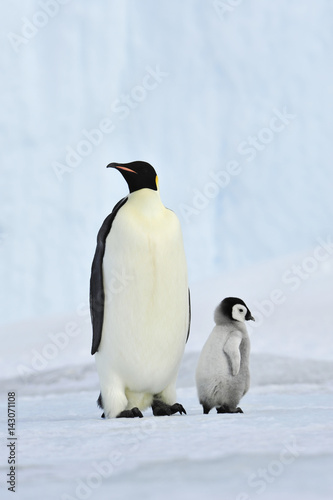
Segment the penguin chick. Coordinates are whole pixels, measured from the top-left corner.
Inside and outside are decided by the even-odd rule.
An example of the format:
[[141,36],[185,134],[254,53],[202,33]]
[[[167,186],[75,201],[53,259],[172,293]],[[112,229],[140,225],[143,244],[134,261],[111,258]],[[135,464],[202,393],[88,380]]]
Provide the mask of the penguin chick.
[[238,407],[238,403],[248,390],[250,381],[249,364],[250,343],[248,334],[244,322],[250,320],[256,321],[245,303],[240,298],[227,297],[215,308],[214,319],[216,324],[206,342],[200,355],[196,372],[196,383],[199,400],[206,415],[215,406],[218,413],[243,413],[242,409]]

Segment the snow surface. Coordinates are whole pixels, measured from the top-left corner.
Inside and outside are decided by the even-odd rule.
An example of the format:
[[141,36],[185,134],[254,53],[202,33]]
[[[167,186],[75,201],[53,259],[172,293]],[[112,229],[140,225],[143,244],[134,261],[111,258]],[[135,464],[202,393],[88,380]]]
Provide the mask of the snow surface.
[[[99,498],[126,499],[135,496],[139,498],[200,498],[204,495],[214,499],[266,498],[271,499],[330,499],[332,492],[332,449],[333,441],[332,406],[328,401],[328,393],[320,389],[306,386],[301,390],[283,386],[269,386],[264,389],[253,389],[243,402],[244,415],[203,415],[198,405],[194,388],[178,390],[179,400],[186,406],[188,415],[156,418],[147,413],[143,419],[102,421],[98,417],[94,401],[96,393],[80,392],[31,397],[19,395],[19,466],[17,484],[17,497],[21,499],[59,498]],[[266,470],[265,481],[262,476],[262,469]]]
[[[332,328],[333,264],[332,225],[333,208],[331,159],[333,7],[331,0],[268,1],[144,0],[58,1],[59,11],[16,52],[7,37],[10,32],[20,35],[27,18],[30,22],[48,0],[11,1],[2,6],[0,29],[5,43],[0,55],[2,112],[0,119],[2,143],[0,234],[1,369],[0,376],[0,472],[1,499],[14,497],[6,490],[7,458],[7,391],[17,391],[17,499],[105,499],[152,498],[238,500],[325,500],[333,497],[333,355]],[[103,168],[111,161],[130,161],[136,158],[150,161],[158,171],[162,199],[181,219],[189,268],[192,302],[192,329],[178,378],[178,397],[188,415],[156,418],[147,410],[143,419],[103,421],[95,402],[99,391],[96,369],[90,353],[91,329],[88,308],[88,282],[96,235],[103,220],[127,189],[122,177]],[[234,295],[246,301],[257,321],[248,325],[251,341],[251,388],[241,403],[244,415],[203,415],[196,396],[194,374],[199,352],[213,326],[213,311],[220,299]],[[115,129],[59,180],[54,172],[55,162],[66,163],[66,154],[106,119],[112,120]],[[139,96],[148,75],[160,68],[159,84],[136,101],[125,118],[115,108],[126,94]],[[260,138],[259,149],[243,154],[252,137]],[[229,174],[229,181],[216,192],[216,176],[224,180]],[[231,7],[224,16],[216,8],[217,4]],[[282,130],[271,132],[275,122]]]
[[[331,498],[333,490],[332,469],[333,457],[333,360],[330,329],[323,329],[315,336],[311,320],[317,297],[308,292],[319,286],[328,293],[331,289],[332,276],[324,271],[318,272],[298,290],[298,300],[287,300],[251,334],[251,385],[249,393],[241,400],[244,415],[217,415],[214,410],[208,415],[203,415],[196,394],[194,375],[200,349],[208,335],[216,298],[232,278],[225,275],[192,288],[194,311],[191,335],[178,377],[178,400],[187,410],[187,416],[153,417],[150,409],[145,411],[143,419],[102,421],[96,401],[99,390],[96,369],[89,353],[91,337],[89,318],[75,313],[71,316],[15,325],[3,337],[2,376],[0,380],[1,414],[6,416],[6,392],[15,390],[17,395],[17,422],[18,448],[17,496],[20,500],[48,498],[55,499],[126,499],[135,495],[139,498],[200,498],[204,495],[217,500],[276,499],[314,500]],[[248,304],[252,306],[251,284],[260,269],[246,276],[234,274]],[[290,262],[275,262],[265,274],[267,283],[275,282],[274,276]],[[57,350],[52,338],[65,343],[65,337],[49,335],[75,331],[65,346]],[[2,486],[6,463],[5,439],[1,440]],[[303,316],[292,312],[297,302],[302,302]],[[1,429],[6,429],[6,419],[2,418]],[[14,351],[15,343],[15,361],[7,354]],[[68,327],[77,324],[77,331]],[[309,350],[313,345],[313,357]],[[288,321],[293,318],[292,328]]]

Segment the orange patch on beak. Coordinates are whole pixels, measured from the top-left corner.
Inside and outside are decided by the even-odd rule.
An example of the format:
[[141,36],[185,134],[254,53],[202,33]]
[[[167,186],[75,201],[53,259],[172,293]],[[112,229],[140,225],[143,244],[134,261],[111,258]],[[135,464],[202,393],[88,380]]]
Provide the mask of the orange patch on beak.
[[116,168],[121,170],[128,171],[134,173],[138,174],[137,173],[136,171],[135,173],[135,171],[123,166],[117,166]]

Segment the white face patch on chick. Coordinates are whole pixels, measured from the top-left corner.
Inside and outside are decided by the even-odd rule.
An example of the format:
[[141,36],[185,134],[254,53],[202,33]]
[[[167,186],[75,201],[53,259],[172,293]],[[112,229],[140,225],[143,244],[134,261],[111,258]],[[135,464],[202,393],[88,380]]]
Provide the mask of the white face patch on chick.
[[232,308],[232,319],[242,322],[245,322],[246,320],[246,316],[248,311],[246,307],[244,305],[240,304],[235,304]]

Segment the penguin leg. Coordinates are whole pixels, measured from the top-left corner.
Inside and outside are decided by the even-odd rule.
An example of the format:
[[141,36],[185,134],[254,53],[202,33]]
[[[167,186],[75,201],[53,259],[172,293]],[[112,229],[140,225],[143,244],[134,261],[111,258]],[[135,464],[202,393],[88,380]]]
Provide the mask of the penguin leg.
[[[104,408],[103,403],[102,396],[100,392],[98,399],[97,400],[97,406],[102,409]],[[105,416],[104,411],[101,416],[101,418],[105,419]]]
[[[101,395],[98,399],[98,403],[101,403],[104,410],[104,412],[101,417],[104,418],[112,418],[116,417],[126,410],[128,402],[123,386],[121,382],[118,378],[114,377],[108,384],[101,386]],[[132,417],[137,415],[131,415]]]
[[176,380],[173,380],[161,393],[154,395],[152,405],[153,415],[158,416],[171,415],[178,412],[181,414],[186,414],[186,411],[182,405],[178,403],[173,403],[176,399]]
[[223,405],[219,407],[215,409],[217,409],[217,413],[231,413],[229,414],[238,413],[243,413],[242,409],[239,407],[233,408],[233,409],[231,408],[227,405]]
[[204,414],[208,414],[210,412],[211,408],[211,407],[205,404],[202,404],[203,408],[203,412]]
[[155,395],[153,399],[159,399],[163,401],[165,403],[171,405],[175,402],[177,398],[176,395],[176,377],[165,389],[159,393]]

